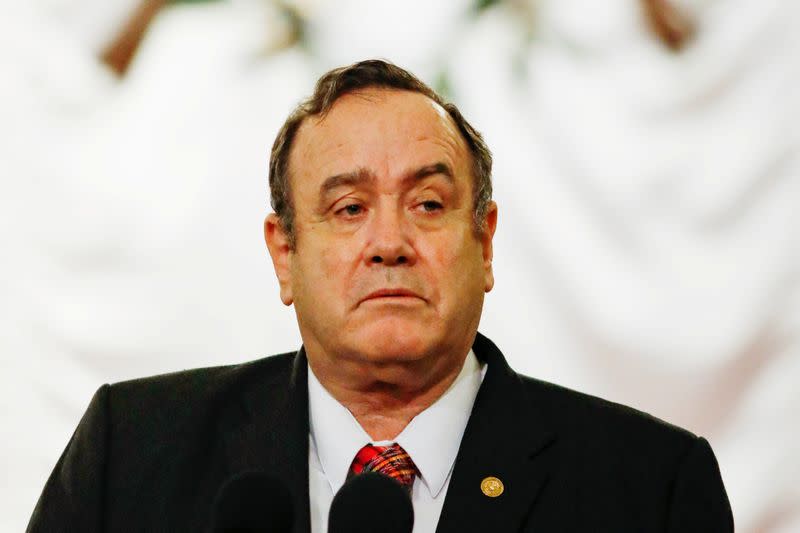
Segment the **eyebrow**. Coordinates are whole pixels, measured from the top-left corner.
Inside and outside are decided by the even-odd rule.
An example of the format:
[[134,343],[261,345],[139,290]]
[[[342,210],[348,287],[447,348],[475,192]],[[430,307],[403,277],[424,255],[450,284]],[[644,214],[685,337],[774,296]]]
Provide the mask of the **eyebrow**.
[[[360,168],[355,171],[339,174],[326,178],[320,186],[320,197],[324,197],[333,190],[339,187],[357,185],[374,182],[376,178],[372,172],[364,168]],[[407,173],[402,181],[419,181],[429,176],[439,174],[444,176],[451,184],[454,180],[454,176],[450,166],[442,162],[438,162],[433,164],[424,166],[416,170]]]
[[324,197],[334,189],[344,186],[349,186],[362,184],[366,182],[375,182],[375,176],[368,169],[360,168],[355,171],[339,174],[326,178],[320,186],[320,198]]
[[406,179],[409,179],[413,181],[418,181],[432,175],[440,174],[447,178],[450,183],[454,182],[454,175],[450,167],[446,163],[438,162],[431,165],[425,166],[411,173]]

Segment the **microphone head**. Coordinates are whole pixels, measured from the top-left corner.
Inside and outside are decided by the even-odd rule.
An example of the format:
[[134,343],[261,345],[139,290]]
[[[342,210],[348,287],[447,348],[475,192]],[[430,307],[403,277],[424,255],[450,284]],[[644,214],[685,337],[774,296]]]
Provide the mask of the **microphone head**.
[[222,486],[215,499],[212,532],[219,533],[290,533],[292,528],[294,519],[292,498],[288,488],[284,483],[266,474],[258,472],[244,472],[231,478]]
[[372,472],[355,476],[346,482],[334,497],[330,508],[328,533],[411,533],[414,521],[413,508],[409,494],[399,482],[385,475]]

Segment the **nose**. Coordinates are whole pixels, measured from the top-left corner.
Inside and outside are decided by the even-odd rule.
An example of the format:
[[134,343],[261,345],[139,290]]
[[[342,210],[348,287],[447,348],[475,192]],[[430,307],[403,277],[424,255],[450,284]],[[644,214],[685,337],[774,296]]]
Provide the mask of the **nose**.
[[416,253],[412,245],[411,230],[408,221],[404,219],[400,209],[383,208],[385,209],[377,209],[369,223],[367,244],[364,251],[364,259],[369,265],[381,264],[385,266],[413,265],[416,261]]

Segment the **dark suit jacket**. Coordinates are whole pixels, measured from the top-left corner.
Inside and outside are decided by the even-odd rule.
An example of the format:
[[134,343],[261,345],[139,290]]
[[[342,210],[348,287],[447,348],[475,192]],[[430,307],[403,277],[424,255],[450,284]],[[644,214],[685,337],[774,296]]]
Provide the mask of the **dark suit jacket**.
[[[514,373],[493,342],[478,334],[472,349],[488,366],[459,450],[437,532],[527,532],[564,531],[721,532],[734,530],[731,511],[713,452],[705,440],[635,410]],[[286,481],[295,498],[296,533],[309,532],[307,364],[303,350],[297,353],[284,354],[240,365],[187,371],[100,387],[48,481],[27,528],[34,532],[152,531],[186,532],[207,530],[215,495],[227,478],[244,471],[265,471]],[[481,493],[481,481],[489,475],[501,479],[506,491],[494,499]]]

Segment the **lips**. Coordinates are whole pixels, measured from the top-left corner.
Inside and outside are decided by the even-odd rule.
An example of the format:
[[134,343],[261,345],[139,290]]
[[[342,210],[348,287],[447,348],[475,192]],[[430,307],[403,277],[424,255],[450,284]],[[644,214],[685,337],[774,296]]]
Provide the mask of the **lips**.
[[387,299],[396,298],[400,299],[405,298],[416,298],[424,300],[420,295],[408,289],[400,288],[384,288],[372,292],[362,299],[362,302],[377,299]]

